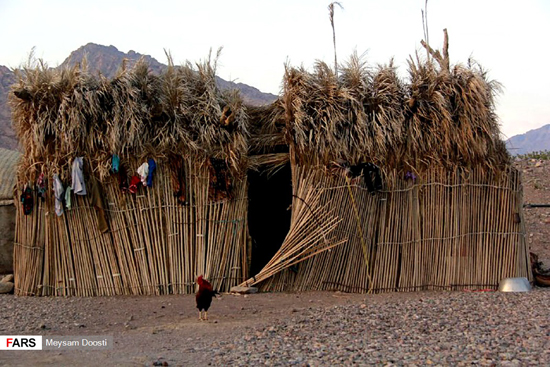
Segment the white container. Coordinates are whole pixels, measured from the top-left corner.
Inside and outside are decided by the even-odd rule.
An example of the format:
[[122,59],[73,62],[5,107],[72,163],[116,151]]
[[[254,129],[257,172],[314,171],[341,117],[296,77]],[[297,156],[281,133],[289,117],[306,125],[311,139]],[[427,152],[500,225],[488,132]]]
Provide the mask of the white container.
[[531,286],[527,278],[523,277],[517,277],[515,278],[506,278],[501,280],[499,284],[499,292],[527,292],[531,290]]

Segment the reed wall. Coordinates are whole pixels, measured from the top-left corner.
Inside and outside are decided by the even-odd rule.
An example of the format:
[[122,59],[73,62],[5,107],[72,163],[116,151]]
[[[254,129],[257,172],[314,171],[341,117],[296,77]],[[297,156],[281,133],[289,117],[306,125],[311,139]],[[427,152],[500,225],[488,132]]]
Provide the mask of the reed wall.
[[[441,169],[431,169],[414,180],[406,179],[395,170],[386,175],[384,190],[370,194],[363,183],[354,183],[339,175],[327,175],[324,169],[319,169],[316,174],[295,165],[293,169],[293,186],[320,192],[320,203],[329,205],[333,215],[339,218],[338,225],[330,235],[331,241],[343,243],[282,271],[258,284],[262,291],[340,290],[346,292],[380,292],[430,290],[497,289],[500,280],[507,277],[532,277],[522,212],[522,190],[520,173],[511,167],[499,174],[490,173],[482,168],[468,169],[452,172]],[[314,218],[310,218],[305,228],[317,225]],[[292,210],[307,210],[303,205]],[[295,197],[293,202],[301,201]]]
[[140,187],[136,194],[122,193],[115,177],[110,177],[102,184],[104,211],[110,229],[104,234],[98,228],[98,216],[89,196],[72,196],[72,207],[59,216],[55,215],[53,195],[47,195],[44,203],[35,195],[33,212],[25,216],[19,204],[17,212],[14,258],[16,295],[66,296],[154,295],[194,293],[196,275],[204,274],[217,290],[226,291],[247,277],[247,180],[234,182],[233,198],[215,202],[208,199],[210,176],[209,170],[194,159],[185,159],[187,204],[179,204],[173,192],[169,169],[166,164],[157,166],[153,187]]

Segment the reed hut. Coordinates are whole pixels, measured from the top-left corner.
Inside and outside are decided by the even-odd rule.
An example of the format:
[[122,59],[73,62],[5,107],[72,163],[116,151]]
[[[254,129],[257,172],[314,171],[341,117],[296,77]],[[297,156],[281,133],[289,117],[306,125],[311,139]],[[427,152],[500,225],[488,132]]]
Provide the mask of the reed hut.
[[521,175],[513,167],[501,137],[493,99],[499,88],[476,63],[450,65],[447,38],[441,53],[425,45],[429,57],[410,57],[407,79],[400,78],[393,63],[372,68],[355,55],[337,71],[319,61],[311,71],[286,65],[282,96],[273,104],[262,107],[245,106],[238,92],[221,92],[215,84],[215,61],[177,67],[169,60],[169,68],[154,76],[143,61],[128,69],[123,65],[114,79],[89,74],[85,64],[58,71],[39,65],[22,70],[10,98],[16,130],[24,152],[18,169],[17,220],[14,260],[16,295],[92,295],[192,293],[197,274],[203,274],[222,292],[235,285],[256,286],[265,291],[339,290],[349,292],[377,292],[437,289],[496,289],[502,277],[531,276],[523,219]]
[[69,69],[56,70],[39,63],[21,70],[10,98],[15,129],[21,143],[23,154],[18,168],[17,221],[14,260],[16,295],[94,296],[99,295],[192,293],[197,274],[205,274],[217,289],[224,291],[248,277],[247,218],[247,183],[248,115],[237,92],[221,92],[215,84],[215,62],[209,58],[203,63],[174,66],[169,58],[169,68],[160,75],[153,75],[143,60],[129,70],[124,63],[114,79],[88,73],[85,63]]
[[392,63],[371,69],[356,55],[337,72],[322,61],[316,64],[313,71],[286,66],[283,95],[271,112],[271,133],[264,137],[264,146],[276,145],[283,139],[288,146],[292,181],[292,205],[290,229],[281,246],[261,270],[241,285],[257,286],[264,291],[338,290],[348,292],[376,292],[425,290],[496,289],[501,279],[508,277],[532,277],[522,212],[522,190],[520,174],[513,166],[501,137],[493,99],[500,86],[489,79],[483,69],[473,61],[450,66],[447,32],[442,51],[436,51],[424,43],[428,57],[411,57],[408,64],[408,79],[402,81]]

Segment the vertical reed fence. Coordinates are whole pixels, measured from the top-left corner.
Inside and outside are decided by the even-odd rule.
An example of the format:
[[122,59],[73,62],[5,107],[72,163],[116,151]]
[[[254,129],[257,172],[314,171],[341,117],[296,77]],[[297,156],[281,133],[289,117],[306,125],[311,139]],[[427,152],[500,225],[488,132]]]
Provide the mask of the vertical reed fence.
[[[53,193],[49,192],[44,203],[35,195],[33,212],[24,216],[21,206],[17,207],[14,259],[16,294],[44,296],[104,296],[124,294],[139,295],[191,293],[195,291],[194,282],[198,274],[204,274],[212,283],[215,288],[224,291],[244,280],[247,275],[247,180],[234,182],[233,198],[211,203],[208,198],[209,170],[196,159],[185,159],[185,167],[187,204],[179,204],[174,196],[169,168],[165,162],[157,165],[153,187],[140,187],[136,194],[123,193],[115,176],[109,177],[102,186],[104,211],[109,230],[103,234],[98,228],[98,215],[89,195],[84,196],[72,195],[72,207],[59,217],[55,214]],[[130,171],[137,170],[137,162]]]
[[[413,181],[392,172],[386,177],[386,189],[370,194],[363,184],[351,185],[341,176],[330,176],[320,169],[314,177],[302,168],[293,168],[293,181],[295,186],[310,185],[312,190],[322,191],[321,202],[329,202],[340,220],[331,236],[344,241],[341,245],[319,254],[277,274],[258,285],[264,291],[339,290],[349,292],[376,292],[450,289],[496,289],[500,280],[506,277],[531,277],[527,245],[522,217],[522,191],[520,173],[511,167],[499,174],[489,173],[480,168],[455,172],[433,169]],[[316,226],[312,219],[309,225]]]

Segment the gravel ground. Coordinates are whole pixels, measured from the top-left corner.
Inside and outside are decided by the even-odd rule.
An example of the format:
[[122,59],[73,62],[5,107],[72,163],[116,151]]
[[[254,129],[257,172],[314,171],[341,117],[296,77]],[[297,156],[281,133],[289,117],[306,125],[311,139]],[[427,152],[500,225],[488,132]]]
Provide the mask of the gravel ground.
[[259,329],[250,328],[242,339],[231,342],[220,342],[204,347],[201,351],[212,355],[212,365],[308,365],[312,366],[351,365],[447,365],[493,365],[512,366],[535,365],[550,365],[550,317],[549,313],[550,291],[536,291],[529,294],[477,293],[444,293],[380,304],[369,304],[368,300],[360,305],[339,306],[313,309],[276,325]]
[[0,306],[5,311],[0,320],[0,334],[12,333],[52,335],[114,335],[116,348],[109,351],[60,351],[0,352],[0,365],[11,366],[17,365],[146,366],[160,365],[177,366],[251,366],[267,365],[328,366],[336,365],[411,366],[441,365],[446,366],[478,365],[515,366],[550,366],[550,289],[536,288],[526,293],[474,292],[427,292],[372,295],[356,295],[328,292],[318,292],[295,294],[260,294],[247,297],[226,295],[212,305],[210,322],[198,322],[192,296],[80,298],[30,298],[7,296],[0,297]]

